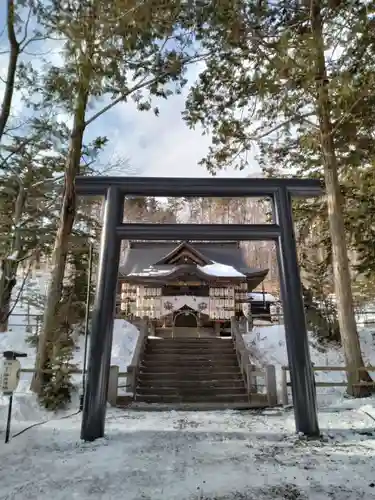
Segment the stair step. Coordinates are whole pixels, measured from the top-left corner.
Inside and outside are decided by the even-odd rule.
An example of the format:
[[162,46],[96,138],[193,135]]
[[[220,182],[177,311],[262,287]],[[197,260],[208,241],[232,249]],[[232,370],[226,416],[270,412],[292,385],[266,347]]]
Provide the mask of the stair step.
[[184,358],[182,357],[178,359],[172,356],[173,357],[162,358],[156,359],[152,357],[147,357],[142,360],[141,365],[154,366],[160,365],[161,366],[167,365],[185,367],[205,366],[206,364],[209,366],[238,366],[237,358],[206,357],[202,358]]
[[243,380],[239,369],[235,368],[230,371],[227,369],[224,371],[219,371],[215,372],[211,371],[187,371],[189,372],[181,371],[180,372],[176,371],[154,372],[142,371],[139,374],[139,379],[146,380],[166,380],[170,379],[178,381],[180,379],[188,381],[203,380],[222,380],[224,379]]
[[158,359],[163,356],[172,358],[174,357],[190,359],[198,358],[209,358],[211,357],[225,359],[238,359],[234,351],[225,352],[221,351],[205,351],[201,350],[184,352],[178,351],[161,351],[151,352],[146,350],[143,357],[154,358]]
[[188,388],[192,388],[196,390],[200,390],[200,388],[232,387],[232,388],[236,387],[244,388],[244,381],[241,379],[216,379],[202,378],[195,380],[178,379],[170,378],[161,379],[153,378],[155,379],[144,378],[140,377],[137,382],[137,386],[147,387],[183,389]]
[[140,402],[150,402],[148,403],[157,402],[164,403],[183,402],[187,403],[212,402],[222,403],[233,402],[249,402],[247,395],[239,394],[234,394],[226,393],[228,394],[210,395],[211,396],[203,395],[195,395],[182,397],[169,395],[157,395],[159,394],[140,395],[136,394],[135,401]]
[[147,337],[147,339],[151,342],[195,342],[193,341],[200,342],[221,342],[221,337],[215,336],[216,335],[213,336],[209,335],[211,336],[193,337],[175,337],[171,338],[159,337]]
[[163,353],[153,354],[145,353],[143,360],[145,362],[161,362],[165,361],[172,362],[183,362],[190,363],[195,361],[197,362],[201,361],[202,362],[208,361],[228,363],[238,363],[237,357],[234,354],[230,355],[217,354],[213,353],[207,354],[198,353],[192,354]]
[[155,351],[162,350],[178,350],[197,351],[201,349],[207,351],[213,350],[222,351],[234,351],[236,346],[231,342],[227,344],[218,345],[214,344],[213,345],[203,344],[181,344],[177,345],[175,344],[171,344],[167,345],[162,343],[159,345],[146,345],[147,350]]
[[[134,401],[130,406],[130,410],[141,411],[172,411],[170,410],[179,411],[212,411],[235,410],[246,410],[264,408],[268,406],[265,404],[253,403],[238,401],[240,402],[207,402],[209,403],[202,402],[184,403],[179,402],[167,403],[153,402],[145,403],[138,401]],[[124,404],[119,397],[117,404],[119,407],[126,406],[126,401]]]
[[227,373],[233,372],[241,374],[241,372],[238,365],[226,365],[212,364],[204,363],[206,364],[187,365],[187,366],[180,363],[175,364],[169,363],[165,363],[151,364],[153,363],[143,364],[143,362],[140,366],[140,373],[150,372],[151,373],[174,373],[176,374],[181,373],[186,375],[190,373],[202,374],[206,373],[209,374],[226,372]]
[[156,349],[202,349],[234,349],[234,345],[231,341],[229,342],[207,343],[200,342],[202,343],[193,343],[189,342],[189,343],[185,342],[181,343],[173,342],[169,343],[159,342],[154,344],[146,343],[147,348]]
[[210,376],[225,372],[227,373],[232,372],[241,375],[241,371],[236,364],[218,364],[220,363],[213,364],[209,363],[191,364],[186,364],[176,362],[178,363],[146,363],[141,365],[139,373],[170,373],[186,375],[192,373],[201,376],[205,374]]
[[179,339],[149,338],[147,340],[147,345],[205,345],[209,346],[216,345],[224,345],[229,344],[233,345],[232,339],[227,337],[224,338],[220,337],[213,338],[185,338],[187,339],[179,338]]
[[143,385],[141,386],[137,386],[136,391],[136,395],[152,395],[156,394],[160,396],[164,395],[171,396],[177,396],[183,399],[186,397],[201,397],[205,396],[212,397],[210,396],[216,397],[220,395],[237,395],[239,394],[247,396],[247,392],[245,387],[230,387],[225,386],[212,388],[208,387],[189,387],[185,388],[165,387],[148,387]]
[[168,352],[200,352],[198,351],[207,352],[236,352],[232,343],[228,345],[201,346],[194,346],[186,345],[179,346],[171,345],[167,346],[163,345],[154,346],[154,345],[150,346],[146,346],[146,351],[154,353],[167,351]]

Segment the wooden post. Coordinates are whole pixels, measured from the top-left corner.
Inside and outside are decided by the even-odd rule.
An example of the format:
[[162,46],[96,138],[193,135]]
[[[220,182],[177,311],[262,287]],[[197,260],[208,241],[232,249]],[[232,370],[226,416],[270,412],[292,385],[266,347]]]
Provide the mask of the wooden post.
[[247,322],[248,320],[248,328],[249,332],[252,332],[254,325],[253,316],[251,310],[251,304],[249,304],[249,308],[248,317]]
[[219,336],[220,334],[220,323],[217,321],[215,321],[214,325],[214,329],[215,335]]
[[275,366],[273,365],[268,365],[265,367],[266,373],[266,385],[268,402],[269,406],[276,406],[278,401],[277,402],[277,398],[276,373]]
[[115,407],[117,406],[118,386],[119,370],[119,366],[115,365],[111,365],[110,368],[109,378],[108,389],[107,400],[111,406]]
[[247,332],[247,318],[245,317],[241,317],[239,321],[239,330],[241,334],[246,334]]
[[[156,336],[156,329],[155,322],[154,320],[150,320],[149,323],[149,331],[151,336]],[[144,319],[144,320],[146,323],[142,325],[142,328],[147,329],[147,323],[147,319]],[[145,330],[145,334],[146,336],[146,332]]]
[[133,366],[134,365],[129,365],[127,368],[127,384],[130,392],[135,396],[136,387],[137,371],[137,367]]
[[30,319],[30,304],[28,300],[27,305],[27,324],[26,331],[29,333],[31,333],[32,329],[31,330]]
[[282,366],[281,379],[281,383],[282,389],[281,398],[281,402],[283,406],[287,406],[288,404],[288,396],[287,377],[287,367]]
[[248,389],[249,393],[253,393],[253,394],[257,393],[257,382],[256,378],[253,373],[254,372],[256,371],[256,367],[253,365],[248,361],[248,385],[249,383]]

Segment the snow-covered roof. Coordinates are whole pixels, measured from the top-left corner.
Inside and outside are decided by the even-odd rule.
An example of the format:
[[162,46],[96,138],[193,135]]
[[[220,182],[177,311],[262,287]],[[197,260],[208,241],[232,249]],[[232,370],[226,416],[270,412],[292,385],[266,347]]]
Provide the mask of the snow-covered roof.
[[237,277],[235,278],[241,277],[245,278],[245,275],[236,270],[234,267],[214,262],[215,263],[204,266],[198,266],[199,269],[206,274],[213,276],[220,277]]
[[[213,280],[216,278],[230,278],[238,281],[247,278],[246,276],[238,271],[233,267],[217,263],[204,266],[199,266],[188,264],[157,266],[153,266],[134,272],[128,274],[129,279],[134,282],[139,282],[142,278],[145,280],[154,278],[157,281],[163,280],[163,278],[174,279],[181,277],[194,275],[202,279]],[[263,279],[262,271],[260,271],[260,275],[254,277],[258,279],[258,281]]]
[[[122,276],[136,275],[151,267],[159,269],[159,263],[162,262],[165,256],[172,253],[180,244],[173,242],[131,242],[128,248],[126,248],[119,270]],[[200,254],[205,257],[207,263],[218,263],[235,268],[238,273],[246,275],[257,274],[262,273],[267,274],[268,270],[250,268],[246,263],[242,250],[236,242],[214,242],[204,243],[200,242],[198,243],[190,243],[189,246],[194,248]],[[167,267],[167,262],[160,267],[160,268]]]
[[135,272],[129,273],[128,277],[129,276],[138,276],[140,277],[145,276],[143,277],[150,276],[156,276],[169,274],[175,270],[177,266],[173,266],[171,269],[170,267],[162,269],[163,268],[157,268],[153,266],[151,266],[148,268],[143,269],[138,272]]

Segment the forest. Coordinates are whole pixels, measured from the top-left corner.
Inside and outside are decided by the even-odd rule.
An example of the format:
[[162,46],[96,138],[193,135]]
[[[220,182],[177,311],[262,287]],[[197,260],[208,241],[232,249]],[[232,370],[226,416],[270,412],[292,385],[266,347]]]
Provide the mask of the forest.
[[[160,114],[160,103],[175,95],[187,95],[181,119],[190,129],[200,127],[212,142],[201,162],[210,176],[232,167],[249,177],[249,157],[255,154],[262,176],[288,176],[320,178],[324,183],[326,195],[320,199],[294,200],[295,229],[303,283],[313,300],[320,302],[335,294],[334,312],[348,368],[348,380],[369,379],[368,373],[355,370],[363,363],[354,314],[354,305],[373,302],[375,291],[375,113],[371,112],[375,102],[375,7],[373,2],[322,0],[245,1],[237,0],[186,2],[179,0],[146,0],[140,4],[133,0],[58,2],[51,0],[7,0],[2,8],[0,150],[0,331],[5,331],[18,291],[34,268],[47,262],[50,276],[42,326],[38,341],[38,358],[32,386],[43,405],[53,408],[69,397],[74,328],[84,320],[89,247],[93,244],[96,257],[100,238],[102,199],[77,199],[74,186],[77,175],[130,175],[134,172],[128,158],[111,158],[107,153],[113,139],[94,126],[115,107],[135,104],[139,113]],[[266,200],[192,200],[127,198],[123,217],[130,221],[251,223],[268,221],[271,213]],[[272,243],[246,243],[245,248],[249,265],[270,268],[268,289],[277,293],[277,261]],[[191,82],[192,67],[198,76]],[[67,374],[56,378],[56,372]]]

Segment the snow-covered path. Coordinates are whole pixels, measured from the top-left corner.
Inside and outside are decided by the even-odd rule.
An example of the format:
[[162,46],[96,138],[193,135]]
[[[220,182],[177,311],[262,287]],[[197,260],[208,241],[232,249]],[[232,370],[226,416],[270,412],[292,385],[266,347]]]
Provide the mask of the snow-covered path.
[[[91,443],[82,443],[79,439],[80,416],[49,423],[31,430],[16,438],[8,445],[0,444],[0,499],[68,500],[72,499],[139,500],[244,500],[287,499],[338,500],[375,499],[374,455],[375,451],[375,421],[354,406],[352,410],[327,409],[320,412],[320,425],[325,439],[311,442],[298,439],[294,432],[293,412],[278,410],[259,413],[224,411],[220,412],[158,412],[152,413],[109,410],[107,420],[107,438]],[[374,407],[364,401],[365,407],[374,414]],[[14,432],[23,427],[18,422]]]

